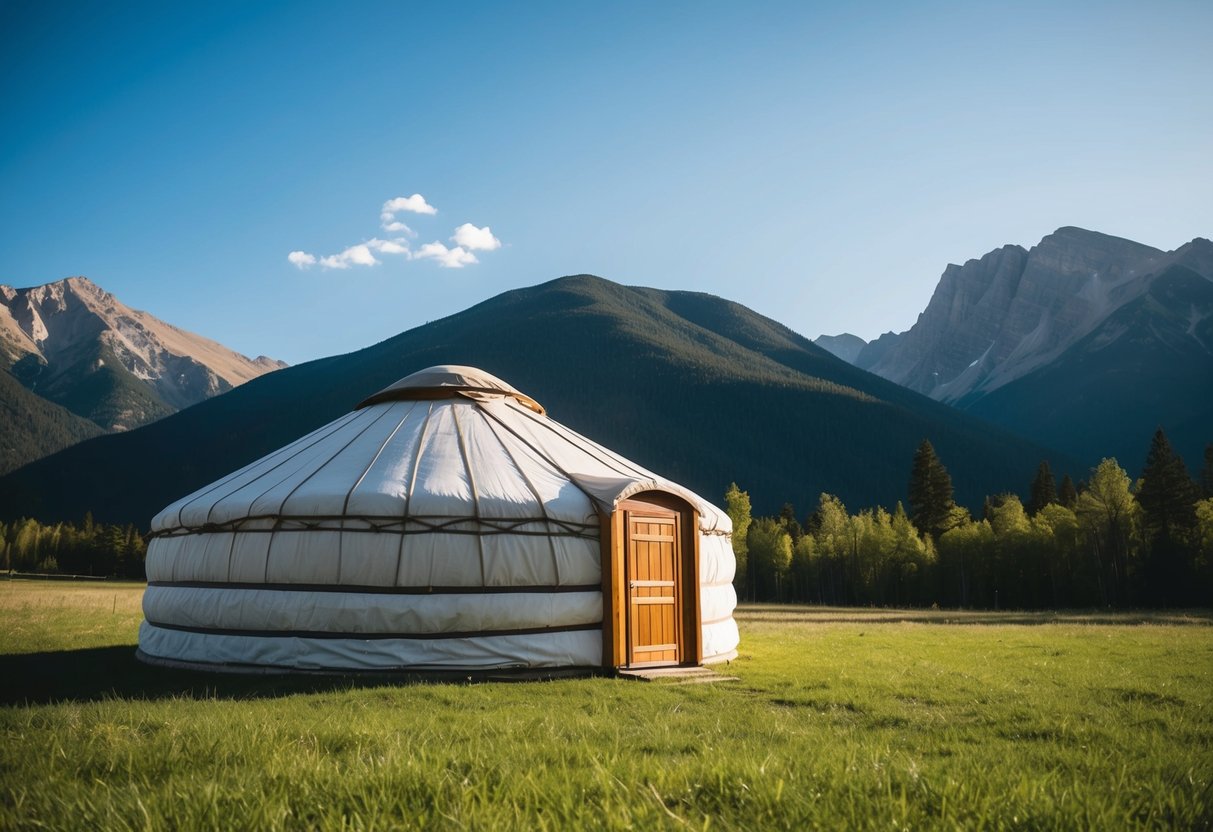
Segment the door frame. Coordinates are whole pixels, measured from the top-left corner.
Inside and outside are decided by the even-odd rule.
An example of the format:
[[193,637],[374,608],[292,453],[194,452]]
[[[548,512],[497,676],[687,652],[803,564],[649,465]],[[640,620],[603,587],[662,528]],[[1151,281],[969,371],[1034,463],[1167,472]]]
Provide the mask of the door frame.
[[680,658],[678,665],[691,666],[702,664],[702,652],[699,571],[699,545],[698,514],[688,501],[669,492],[645,491],[617,503],[611,513],[601,515],[603,618],[603,638],[602,665],[606,668],[629,667],[628,621],[630,602],[627,580],[627,512],[676,513],[681,538],[676,593],[680,599],[679,613],[676,617],[679,630]]

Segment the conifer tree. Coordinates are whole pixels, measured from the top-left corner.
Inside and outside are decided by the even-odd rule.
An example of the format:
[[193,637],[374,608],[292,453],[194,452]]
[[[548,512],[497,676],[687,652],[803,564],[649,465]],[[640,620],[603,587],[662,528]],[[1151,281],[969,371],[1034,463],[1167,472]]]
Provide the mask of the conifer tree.
[[1172,603],[1185,597],[1189,592],[1192,546],[1196,523],[1195,505],[1199,497],[1199,490],[1191,478],[1180,456],[1174,452],[1163,430],[1159,428],[1154,435],[1136,496],[1143,511],[1144,526],[1150,542],[1150,560],[1149,581],[1155,602]]
[[1078,500],[1078,492],[1070,475],[1067,472],[1064,476],[1059,489],[1058,498],[1058,502],[1067,509],[1074,510]]
[[797,518],[793,504],[789,502],[785,502],[779,514],[779,521],[790,535],[793,545],[795,545],[803,535],[803,530]]
[[909,485],[909,501],[912,521],[921,533],[936,539],[952,526],[955,503],[953,499],[953,488],[950,476],[936,454],[930,442],[925,438],[915,452]]
[[1200,494],[1179,455],[1175,453],[1163,430],[1159,428],[1155,432],[1142,474],[1140,485],[1136,496],[1144,512],[1145,529],[1153,537],[1160,535],[1172,540],[1182,539],[1191,531],[1195,524],[1194,505]]
[[1047,461],[1042,461],[1031,484],[1029,502],[1027,506],[1028,513],[1033,516],[1043,509],[1047,505],[1058,502],[1058,498],[1055,479]]

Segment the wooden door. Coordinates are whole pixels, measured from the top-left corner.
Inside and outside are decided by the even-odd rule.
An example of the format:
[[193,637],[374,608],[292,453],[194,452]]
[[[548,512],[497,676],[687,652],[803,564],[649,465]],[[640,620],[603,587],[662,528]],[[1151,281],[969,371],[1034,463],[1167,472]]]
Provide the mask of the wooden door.
[[680,588],[681,562],[681,531],[678,513],[665,512],[655,507],[654,511],[626,511],[625,516],[625,578],[627,590],[628,662],[630,666],[660,664],[678,664],[682,658],[682,600]]

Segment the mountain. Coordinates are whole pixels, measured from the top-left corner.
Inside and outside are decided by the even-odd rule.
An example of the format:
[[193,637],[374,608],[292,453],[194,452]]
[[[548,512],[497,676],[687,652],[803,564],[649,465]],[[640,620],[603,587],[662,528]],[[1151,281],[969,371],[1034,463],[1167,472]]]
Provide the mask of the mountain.
[[822,335],[812,341],[813,343],[848,363],[855,364],[858,357],[868,343],[861,338],[849,333],[844,333],[834,336]]
[[891,331],[883,334],[865,345],[852,363],[861,368],[870,371],[873,366],[881,361],[887,353],[893,350],[903,337],[903,333],[896,333]]
[[1152,430],[1162,424],[1171,441],[1190,464],[1198,464],[1205,444],[1213,441],[1213,281],[1183,266],[1171,265],[1151,281],[1146,292],[1116,309],[1080,340],[1049,363],[969,402],[967,411],[1011,427],[1048,445],[1065,448],[1089,461],[1112,455],[1133,471],[1144,462]]
[[68,446],[103,433],[102,429],[94,423],[32,393],[6,372],[0,372],[0,473],[8,472],[32,460],[46,456]]
[[368,395],[418,369],[439,363],[470,364],[499,376],[542,403],[557,420],[716,500],[733,480],[752,492],[756,511],[773,512],[786,500],[806,512],[826,490],[857,506],[903,500],[913,451],[928,436],[952,471],[959,499],[978,506],[986,493],[1027,485],[1039,460],[1048,457],[1062,471],[1070,461],[968,415],[848,365],[787,328],[740,305],[708,295],[622,286],[597,277],[577,276],[505,293],[450,317],[421,326],[355,353],[322,359],[272,373],[140,429],[87,441],[0,479],[0,511],[8,515],[30,514],[46,520],[78,517],[90,509],[99,521],[147,523],[161,507],[343,414]]
[[1029,250],[1009,244],[963,266],[948,265],[924,313],[893,349],[871,367],[875,373],[940,400],[954,402],[995,389],[1045,364],[1088,333],[1115,308],[1144,289],[1142,277],[1153,273],[1166,257],[1163,252],[1141,244],[1075,228],[1062,228]]
[[[285,364],[262,356],[252,360],[208,339],[179,329],[139,310],[132,309],[85,277],[75,277],[23,290],[0,284],[0,369],[6,377],[0,388],[0,408],[22,413],[24,429],[11,420],[0,425],[0,448],[6,449],[2,464],[18,464],[99,431],[127,431],[225,391]],[[46,404],[53,404],[98,426],[96,432],[20,394],[12,379]],[[27,437],[42,434],[42,443],[31,443]],[[47,419],[45,430],[36,426]]]
[[853,363],[900,384],[993,421],[1017,433],[1079,456],[1087,465],[1112,454],[1131,467],[1143,459],[1150,435],[1159,424],[1186,437],[1182,450],[1189,459],[1197,458],[1204,443],[1213,439],[1212,422],[1201,419],[1213,406],[1213,375],[1207,365],[1213,343],[1202,336],[1204,284],[1213,281],[1213,243],[1200,237],[1170,253],[1124,239],[1067,226],[1046,237],[1030,250],[1010,244],[960,266],[948,265],[926,309],[908,332],[883,337],[863,348]]

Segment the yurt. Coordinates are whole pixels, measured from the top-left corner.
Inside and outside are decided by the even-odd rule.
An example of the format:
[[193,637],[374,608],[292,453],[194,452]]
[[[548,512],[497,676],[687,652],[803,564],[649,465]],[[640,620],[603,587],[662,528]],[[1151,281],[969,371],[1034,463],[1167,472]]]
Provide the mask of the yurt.
[[595,667],[608,669],[702,664],[732,659],[739,641],[735,620],[734,561],[728,515],[685,488],[664,479],[549,418],[541,404],[487,372],[464,366],[437,366],[414,373],[363,401],[352,412],[170,505],[153,520],[138,656],[151,663],[243,670],[354,671]]

